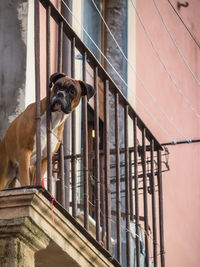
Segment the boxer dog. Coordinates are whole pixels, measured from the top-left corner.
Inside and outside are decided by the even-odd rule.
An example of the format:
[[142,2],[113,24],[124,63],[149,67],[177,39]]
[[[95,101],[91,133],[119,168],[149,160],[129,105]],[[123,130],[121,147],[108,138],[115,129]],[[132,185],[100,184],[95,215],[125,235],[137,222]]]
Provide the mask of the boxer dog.
[[[28,186],[35,183],[36,177],[35,171],[36,167],[36,122],[35,118],[36,114],[36,103],[32,103],[13,121],[9,127],[5,136],[0,144],[0,189],[16,187],[16,180],[19,180],[21,186]],[[42,158],[41,167],[41,176],[42,178],[47,168],[47,153],[46,130],[46,111],[48,107],[51,111],[51,138],[52,156],[58,150],[64,127],[64,123],[70,114],[78,105],[82,96],[87,95],[88,101],[94,94],[94,88],[85,82],[76,80],[68,77],[63,73],[54,73],[50,78],[50,87],[54,85],[51,91],[50,103],[50,107],[47,106],[47,99],[45,98],[40,101],[41,123],[41,154]]]

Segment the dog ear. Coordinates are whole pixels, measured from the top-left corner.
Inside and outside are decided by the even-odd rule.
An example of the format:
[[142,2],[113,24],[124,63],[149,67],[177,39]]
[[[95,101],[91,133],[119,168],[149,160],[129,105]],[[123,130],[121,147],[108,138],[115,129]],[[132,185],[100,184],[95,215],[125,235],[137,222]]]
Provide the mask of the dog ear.
[[57,72],[55,73],[50,76],[50,82],[49,86],[51,89],[53,82],[55,84],[56,81],[61,78],[66,76],[66,74],[64,73]]
[[95,92],[94,88],[90,85],[82,81],[79,81],[81,88],[82,92],[81,96],[82,94],[82,96],[87,95],[87,99],[89,102],[89,99],[93,96]]

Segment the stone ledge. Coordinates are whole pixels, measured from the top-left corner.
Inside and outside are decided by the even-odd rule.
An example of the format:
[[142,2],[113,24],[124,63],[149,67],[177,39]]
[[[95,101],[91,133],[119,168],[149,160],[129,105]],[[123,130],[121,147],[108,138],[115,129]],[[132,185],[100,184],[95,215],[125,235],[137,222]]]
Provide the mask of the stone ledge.
[[[21,188],[19,189],[0,191],[0,229],[2,229],[3,225],[9,224],[10,234],[14,234],[18,231],[21,238],[26,234],[31,234],[30,242],[33,241],[33,245],[28,244],[34,248],[35,239],[42,240],[50,241],[51,245],[53,242],[58,250],[58,247],[65,255],[65,261],[67,256],[71,262],[71,266],[82,266],[80,267],[89,266],[120,266],[111,256],[108,252],[103,249],[96,241],[88,238],[88,233],[79,225],[77,230],[78,223],[66,211],[62,213],[62,208],[57,208],[54,206],[52,211],[52,204],[46,191],[42,188],[38,189],[34,188]],[[4,233],[0,230],[0,238]],[[48,246],[45,252],[48,256]]]
[[16,237],[21,240],[35,252],[39,250],[44,249],[46,248],[50,241],[50,239],[45,235],[43,231],[32,222],[30,218],[26,217],[17,217],[19,218],[7,219],[0,219],[0,238],[12,237]]

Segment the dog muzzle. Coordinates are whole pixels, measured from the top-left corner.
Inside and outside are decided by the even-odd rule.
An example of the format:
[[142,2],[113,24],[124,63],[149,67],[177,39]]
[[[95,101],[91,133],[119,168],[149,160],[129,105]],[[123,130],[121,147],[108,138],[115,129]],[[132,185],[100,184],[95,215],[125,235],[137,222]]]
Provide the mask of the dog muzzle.
[[69,98],[64,94],[66,93],[61,91],[59,92],[55,95],[52,97],[51,104],[51,111],[54,112],[58,111],[59,112],[61,111],[65,113],[65,114],[69,114],[71,111],[71,102]]

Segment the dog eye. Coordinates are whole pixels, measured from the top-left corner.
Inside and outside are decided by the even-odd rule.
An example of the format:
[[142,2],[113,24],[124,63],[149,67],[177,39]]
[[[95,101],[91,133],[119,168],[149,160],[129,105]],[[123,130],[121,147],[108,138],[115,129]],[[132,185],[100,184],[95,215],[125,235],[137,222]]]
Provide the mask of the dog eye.
[[57,92],[59,90],[59,86],[57,85],[55,85],[54,88],[54,92]]
[[71,87],[70,89],[70,93],[73,95],[75,95],[76,91],[74,87]]

